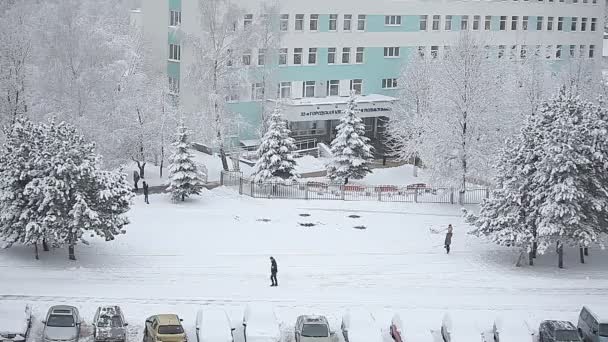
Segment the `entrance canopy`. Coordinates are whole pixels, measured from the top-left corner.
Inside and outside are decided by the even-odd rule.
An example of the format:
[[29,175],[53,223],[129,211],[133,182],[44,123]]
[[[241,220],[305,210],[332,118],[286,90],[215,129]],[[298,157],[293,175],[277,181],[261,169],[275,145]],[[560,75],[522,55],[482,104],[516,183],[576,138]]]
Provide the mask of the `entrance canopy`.
[[[283,116],[286,120],[291,122],[306,121],[331,120],[337,120],[342,116],[348,101],[349,97],[331,96],[327,97],[315,98],[288,99],[267,100],[274,103],[278,102],[282,104]],[[393,112],[393,104],[396,99],[388,96],[376,94],[358,95],[356,99],[358,114],[361,117],[381,117],[379,116],[391,117]]]

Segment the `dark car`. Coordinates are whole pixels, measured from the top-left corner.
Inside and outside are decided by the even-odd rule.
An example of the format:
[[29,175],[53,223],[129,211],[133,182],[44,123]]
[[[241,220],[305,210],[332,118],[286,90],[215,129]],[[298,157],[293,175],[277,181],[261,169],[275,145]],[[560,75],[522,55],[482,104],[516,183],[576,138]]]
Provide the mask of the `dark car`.
[[539,329],[539,342],[581,342],[583,341],[576,327],[571,322],[567,321],[562,321],[548,320],[540,323]]
[[107,342],[126,342],[126,329],[127,323],[125,322],[123,314],[119,306],[99,306],[93,320],[94,330],[94,340],[98,342],[102,341]]

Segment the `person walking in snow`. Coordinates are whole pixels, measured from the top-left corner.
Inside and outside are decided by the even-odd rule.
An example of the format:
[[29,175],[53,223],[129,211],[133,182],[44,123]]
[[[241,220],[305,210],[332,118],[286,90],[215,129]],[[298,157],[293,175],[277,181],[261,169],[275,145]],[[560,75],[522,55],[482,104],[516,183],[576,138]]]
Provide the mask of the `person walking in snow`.
[[448,255],[450,251],[450,247],[453,234],[453,228],[451,224],[449,224],[447,229],[446,238],[445,236],[444,246],[447,252]]
[[144,182],[143,180],[142,188],[143,186],[144,199],[146,204],[149,204],[149,198],[148,200],[149,191],[149,187],[145,180]]
[[277,264],[275,259],[271,256],[270,258],[271,264],[271,277],[270,277],[272,284],[269,286],[278,286],[277,276],[278,269]]

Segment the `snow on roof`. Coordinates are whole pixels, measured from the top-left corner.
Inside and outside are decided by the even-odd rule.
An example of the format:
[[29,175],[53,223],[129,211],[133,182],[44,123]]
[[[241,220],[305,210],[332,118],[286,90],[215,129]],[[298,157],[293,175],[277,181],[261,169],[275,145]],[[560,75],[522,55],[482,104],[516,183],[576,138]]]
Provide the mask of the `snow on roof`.
[[[347,104],[349,97],[332,96],[328,96],[329,97],[310,98],[294,99],[286,101],[282,101],[283,104],[289,106],[299,106],[320,105],[343,104]],[[356,103],[388,102],[391,102],[396,100],[395,98],[383,95],[377,94],[371,94],[367,95],[360,95],[356,96]],[[277,100],[268,99],[268,101],[276,102]]]
[[252,139],[248,140],[240,140],[240,143],[246,147],[251,147],[260,145],[261,140],[259,139]]
[[220,309],[200,309],[197,315],[197,320],[196,324],[198,336],[201,342],[210,341],[231,341],[232,334],[231,333],[231,325],[228,317],[225,311]]
[[273,339],[276,337],[280,337],[280,330],[277,318],[273,308],[271,306],[261,305],[257,305],[255,306],[247,306],[244,316],[244,321],[247,327],[246,332],[248,341],[252,338],[269,338]]
[[10,304],[5,302],[0,305],[0,317],[3,319],[0,319],[0,332],[9,333],[26,333],[28,325],[28,321],[30,317],[30,309],[27,305],[22,305]]
[[500,341],[509,342],[529,341],[533,333],[528,326],[523,320],[517,319],[505,319],[501,317],[496,319],[495,324],[498,331],[500,337]]

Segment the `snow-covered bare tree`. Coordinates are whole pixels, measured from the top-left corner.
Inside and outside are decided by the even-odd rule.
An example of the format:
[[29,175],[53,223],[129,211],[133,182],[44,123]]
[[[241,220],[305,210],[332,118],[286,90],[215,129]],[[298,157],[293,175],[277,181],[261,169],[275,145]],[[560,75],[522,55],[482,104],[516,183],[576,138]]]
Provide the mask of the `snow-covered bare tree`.
[[183,201],[192,195],[200,195],[204,185],[204,176],[193,159],[194,157],[190,151],[190,144],[188,141],[188,130],[182,121],[179,126],[176,136],[176,140],[173,144],[175,150],[173,154],[170,158],[171,163],[169,167],[170,177],[169,175],[170,184],[167,190],[171,192],[173,201]]
[[373,157],[373,148],[369,142],[369,138],[365,137],[365,126],[361,118],[357,117],[357,112],[356,97],[355,93],[351,92],[344,114],[340,120],[340,124],[337,127],[337,135],[331,143],[331,148],[332,156],[330,161],[327,165],[327,176],[332,180],[339,180],[347,184],[350,179],[362,179],[369,173],[371,173],[370,164]]
[[85,232],[90,232],[103,238],[107,241],[124,232],[123,228],[130,222],[124,214],[130,209],[130,202],[133,194],[125,173],[119,172],[101,171],[99,167],[100,156],[95,153],[95,144],[89,142],[71,125],[64,123],[33,124],[25,119],[18,119],[1,154],[7,158],[1,172],[6,178],[2,183],[0,206],[7,210],[0,220],[4,239],[11,245],[15,243],[33,244],[37,253],[37,244],[45,239],[68,246],[69,259],[75,260],[75,245],[80,241],[86,242],[81,238]]
[[273,113],[269,118],[268,129],[263,138],[257,152],[258,158],[253,170],[253,177],[256,182],[283,182],[286,180],[296,180],[299,176],[295,169],[296,163],[294,155],[296,148],[294,139],[290,137],[290,132],[285,121],[282,116],[279,105],[277,104]]

